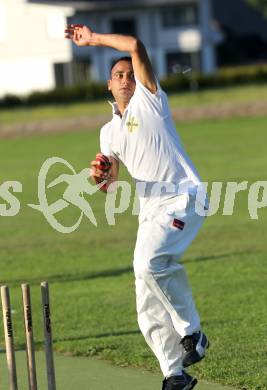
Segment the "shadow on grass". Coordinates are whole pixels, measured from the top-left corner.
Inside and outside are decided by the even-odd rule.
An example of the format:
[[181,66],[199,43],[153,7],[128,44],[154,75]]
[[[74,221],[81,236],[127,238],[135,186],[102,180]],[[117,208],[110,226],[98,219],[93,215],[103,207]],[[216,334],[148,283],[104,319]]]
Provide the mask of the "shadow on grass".
[[[87,280],[91,280],[99,278],[115,277],[132,272],[133,272],[133,267],[126,267],[124,268],[116,269],[99,271],[87,273],[79,274],[72,274],[52,275],[48,275],[41,278],[37,278],[27,279],[27,283],[34,285],[38,284],[47,279],[51,283],[58,283],[73,282]],[[17,279],[8,281],[9,286],[16,285],[25,282],[24,280],[20,279]],[[2,286],[5,282],[1,282]]]
[[[141,334],[140,330],[136,329],[137,330],[124,331],[114,332],[110,332],[95,334],[86,335],[78,336],[58,338],[53,338],[53,343],[66,342],[77,341],[91,339],[96,339],[112,337],[116,337],[132,335],[137,335]],[[44,344],[44,341],[39,340],[35,340],[34,344],[37,349],[42,348]],[[25,344],[23,343],[18,343],[16,346],[16,351],[25,351]],[[5,348],[0,348],[0,354],[3,353],[5,354],[6,352]]]
[[74,341],[90,339],[95,339],[111,337],[117,337],[124,336],[141,334],[142,333],[138,330],[131,330],[129,331],[111,332],[107,332],[103,333],[86,335],[80,336],[71,337],[63,338],[54,338],[54,342],[56,343],[57,342]]
[[[133,266],[117,269],[111,269],[81,274],[77,274],[47,275],[41,278],[36,278],[28,279],[27,283],[34,285],[40,284],[42,281],[46,280],[52,283],[61,283],[76,282],[88,280],[92,280],[100,278],[117,277],[129,273],[133,273]],[[245,255],[254,254],[257,252],[249,251],[238,251],[236,252],[224,253],[216,255],[202,256],[194,258],[190,258],[180,261],[184,264],[201,262],[222,260],[238,255]],[[26,281],[23,279],[15,279],[13,280],[5,281],[1,281],[2,286],[5,283],[11,286],[17,285]]]
[[221,260],[238,255],[248,255],[252,254],[259,253],[258,251],[238,251],[236,252],[224,253],[216,255],[202,256],[194,258],[189,258],[181,261],[181,263],[185,264],[192,263],[203,262],[207,261],[211,261],[216,260],[214,261]]

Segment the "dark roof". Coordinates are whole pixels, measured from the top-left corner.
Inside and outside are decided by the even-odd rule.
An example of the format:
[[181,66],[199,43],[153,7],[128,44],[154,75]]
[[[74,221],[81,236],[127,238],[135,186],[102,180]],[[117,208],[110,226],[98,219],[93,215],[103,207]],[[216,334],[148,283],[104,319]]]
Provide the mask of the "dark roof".
[[254,7],[250,5],[244,0],[212,0],[213,14],[216,21],[223,28],[231,30],[235,34],[240,36],[253,35],[262,36],[260,37],[267,41],[267,21],[261,12]]
[[[234,33],[241,36],[248,35],[255,35],[260,36],[265,40],[267,40],[267,21],[264,17],[263,14],[254,7],[250,5],[244,0],[211,0],[213,16],[216,21],[222,29],[229,29]],[[28,2],[67,5],[73,7],[78,11],[108,10],[128,8],[142,8],[160,6],[188,1],[193,1],[191,0],[109,0],[43,0],[28,0]]]
[[99,0],[53,0],[27,0],[30,2],[39,3],[46,4],[44,3],[58,5],[58,4],[62,5],[63,4],[74,8],[79,11],[79,10],[83,11],[88,10],[105,10],[103,9],[110,10],[116,8],[126,8],[124,7],[134,8],[153,7],[159,5],[176,4],[182,2],[189,1],[193,0],[133,0]]

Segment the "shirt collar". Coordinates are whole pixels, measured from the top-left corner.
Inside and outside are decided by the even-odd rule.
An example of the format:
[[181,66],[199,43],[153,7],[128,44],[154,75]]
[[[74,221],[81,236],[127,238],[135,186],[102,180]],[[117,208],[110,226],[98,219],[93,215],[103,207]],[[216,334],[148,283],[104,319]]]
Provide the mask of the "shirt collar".
[[109,105],[110,104],[112,108],[113,117],[115,115],[117,115],[121,116],[118,106],[119,105],[115,102],[108,101]]

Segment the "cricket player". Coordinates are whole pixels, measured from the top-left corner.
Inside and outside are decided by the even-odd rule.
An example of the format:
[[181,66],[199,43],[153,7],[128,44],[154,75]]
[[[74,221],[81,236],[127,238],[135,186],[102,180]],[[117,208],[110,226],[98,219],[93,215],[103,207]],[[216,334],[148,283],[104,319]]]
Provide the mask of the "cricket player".
[[92,161],[93,177],[97,183],[108,179],[108,184],[102,188],[106,191],[111,183],[118,180],[119,166],[121,162],[125,165],[136,184],[139,194],[140,206],[139,225],[134,256],[134,268],[136,284],[136,299],[139,326],[146,341],[158,359],[164,378],[162,390],[189,390],[195,387],[198,380],[186,372],[185,368],[200,361],[204,356],[209,341],[201,329],[199,316],[197,312],[184,268],[178,261],[197,234],[203,222],[204,217],[197,214],[195,210],[196,193],[200,183],[199,175],[182,146],[171,117],[166,94],[162,90],[154,74],[145,48],[141,41],[135,37],[115,34],[100,34],[83,25],[71,24],[65,31],[65,36],[79,46],[103,46],[129,53],[129,57],[122,57],[113,62],[107,87],[116,101],[112,104],[113,114],[112,120],[102,127],[100,135],[100,142],[103,161],[107,158],[111,163],[110,169],[100,169],[97,160]]

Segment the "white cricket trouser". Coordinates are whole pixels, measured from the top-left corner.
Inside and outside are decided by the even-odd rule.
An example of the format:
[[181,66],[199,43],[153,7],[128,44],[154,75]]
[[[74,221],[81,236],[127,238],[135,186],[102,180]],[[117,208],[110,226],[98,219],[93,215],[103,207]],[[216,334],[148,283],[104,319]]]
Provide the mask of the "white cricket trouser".
[[[184,268],[181,264],[177,263],[178,260],[196,236],[205,218],[195,213],[195,198],[188,195],[178,195],[169,204],[164,203],[153,215],[148,215],[139,226],[134,256],[134,267],[136,282],[136,295],[138,323],[146,341],[158,359],[164,376],[167,377],[176,374],[182,370],[182,351],[181,338],[194,332],[200,330],[200,322]],[[175,218],[179,227],[172,226]]]

